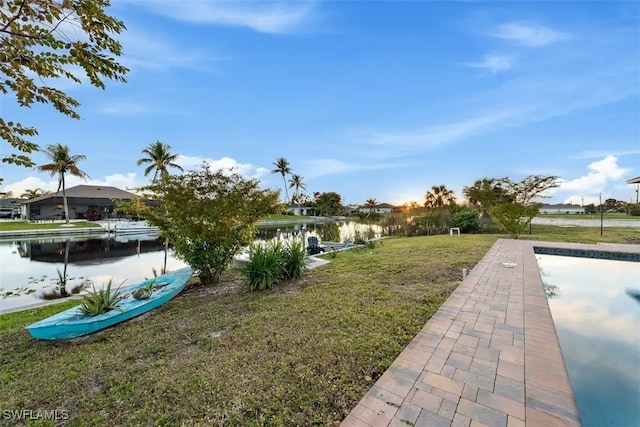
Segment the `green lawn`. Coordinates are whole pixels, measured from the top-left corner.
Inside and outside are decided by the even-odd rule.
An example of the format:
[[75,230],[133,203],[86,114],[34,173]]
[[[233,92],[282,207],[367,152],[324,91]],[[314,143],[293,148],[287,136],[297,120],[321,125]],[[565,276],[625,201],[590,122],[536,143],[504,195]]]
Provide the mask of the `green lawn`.
[[593,243],[601,242],[616,243],[628,243],[627,239],[640,237],[640,228],[630,228],[618,227],[604,228],[602,237],[600,234],[600,227],[594,227],[561,226],[545,225],[534,225],[532,227],[532,234],[524,233],[518,238],[522,239],[570,242]]
[[[146,315],[82,339],[53,343],[33,340],[22,327],[74,303],[0,316],[0,401],[5,409],[69,409],[69,425],[256,425],[327,425],[344,417],[459,284],[462,268],[472,268],[501,235],[464,235],[460,237],[443,236],[385,239],[375,248],[340,252],[330,264],[308,272],[301,280],[264,293],[248,294],[235,292],[239,274],[231,270],[217,288],[194,285],[173,300]],[[595,230],[583,228],[534,227],[532,239],[593,242]],[[606,230],[600,241],[620,242],[638,235],[626,229]],[[55,425],[41,420],[33,425]]]
[[[30,223],[26,221],[8,221],[4,222],[0,222],[0,231],[12,231],[33,230],[56,229],[69,229],[69,227],[63,227],[64,223]],[[80,222],[73,222],[74,227],[70,227],[75,229],[82,228],[101,227],[97,224],[85,221]]]
[[[552,218],[573,219],[577,220],[582,219],[600,219],[600,213],[596,214],[584,214],[580,215],[576,214],[540,214],[536,217],[541,218]],[[632,216],[625,213],[606,213],[602,216],[606,222],[607,219],[638,221],[640,221],[640,216]]]

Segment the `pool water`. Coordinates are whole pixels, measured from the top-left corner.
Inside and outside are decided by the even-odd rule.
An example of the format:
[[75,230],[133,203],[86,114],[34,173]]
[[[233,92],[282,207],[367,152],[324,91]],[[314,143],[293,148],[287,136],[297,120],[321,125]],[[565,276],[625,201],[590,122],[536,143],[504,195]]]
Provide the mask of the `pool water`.
[[632,290],[640,291],[640,262],[618,261],[548,255],[536,255],[548,300],[583,426],[640,426],[640,300],[633,297]]

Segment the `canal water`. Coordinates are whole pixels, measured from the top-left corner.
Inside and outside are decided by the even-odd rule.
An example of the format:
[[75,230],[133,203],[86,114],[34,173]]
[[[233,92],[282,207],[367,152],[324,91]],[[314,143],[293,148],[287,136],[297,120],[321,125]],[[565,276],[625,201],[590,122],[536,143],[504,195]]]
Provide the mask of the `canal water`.
[[[41,305],[46,302],[41,295],[56,289],[60,274],[64,275],[66,268],[67,290],[83,285],[99,289],[112,280],[112,287],[131,285],[160,273],[165,267],[169,271],[184,267],[185,263],[175,257],[171,247],[165,248],[164,241],[156,234],[129,234],[112,236],[106,235],[99,237],[59,237],[43,239],[17,239],[0,241],[0,313]],[[342,221],[329,223],[277,224],[260,227],[256,236],[257,240],[277,240],[304,239],[313,236],[321,241],[342,242],[381,237],[380,226],[363,224],[353,221]]]

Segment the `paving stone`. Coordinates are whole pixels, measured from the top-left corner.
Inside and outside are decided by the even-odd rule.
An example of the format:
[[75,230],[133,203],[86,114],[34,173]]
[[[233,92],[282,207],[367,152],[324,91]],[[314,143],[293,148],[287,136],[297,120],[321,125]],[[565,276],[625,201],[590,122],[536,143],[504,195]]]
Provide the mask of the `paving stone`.
[[452,352],[447,361],[446,365],[465,370],[469,370],[473,357],[465,354],[456,352]]
[[[533,242],[500,239],[474,268],[469,275],[432,317],[345,421],[343,425],[358,425],[404,427],[408,425],[470,427],[492,426],[517,427],[532,426],[579,425],[577,411],[554,325],[533,251]],[[515,263],[518,268],[503,268],[504,262]],[[542,246],[546,242],[534,242]]]
[[494,409],[484,406],[463,398],[461,397],[457,410],[460,413],[469,417],[473,420],[477,420],[491,427],[506,427],[507,415]]
[[478,388],[470,384],[465,384],[462,395],[465,398],[472,401],[476,401],[478,390]]
[[340,427],[371,427],[370,425],[350,414],[340,423]]
[[389,425],[389,427],[395,426],[406,427],[414,425],[418,418],[422,409],[420,406],[414,405],[408,402],[404,402],[398,410],[395,415],[392,421]]
[[471,422],[471,419],[459,413],[456,413],[453,420],[452,419],[451,427],[469,427]]
[[428,373],[423,380],[423,382],[432,386],[448,392],[455,395],[460,395],[462,391],[464,384],[463,382],[454,379],[450,379],[440,375],[432,373]]
[[525,404],[481,389],[479,389],[476,401],[477,403],[497,410],[520,419],[525,419]]
[[522,420],[514,417],[512,416],[508,416],[507,419],[507,427],[526,427],[526,423]]
[[410,403],[414,405],[431,411],[435,413],[439,410],[441,403],[443,399],[442,398],[431,393],[428,393],[421,390],[417,390],[411,399]]
[[485,377],[480,375],[459,369],[457,369],[453,380],[457,380],[463,383],[472,385],[478,388],[481,388],[489,391],[493,391],[494,387],[494,379]]
[[469,372],[480,375],[487,378],[494,379],[496,374],[497,369],[494,363],[482,360],[483,359],[474,359],[474,362],[472,362],[470,367]]
[[423,410],[415,423],[415,427],[450,427],[451,422],[450,420],[428,410]]
[[438,415],[439,415],[450,420],[453,420],[455,413],[456,413],[457,403],[444,399],[442,402],[440,407],[438,411]]
[[448,378],[453,378],[456,370],[455,366],[445,365],[441,371],[440,374]]
[[392,417],[384,413],[380,413],[360,404],[359,404],[351,411],[350,415],[352,415],[361,421],[373,427],[376,426],[387,426]]

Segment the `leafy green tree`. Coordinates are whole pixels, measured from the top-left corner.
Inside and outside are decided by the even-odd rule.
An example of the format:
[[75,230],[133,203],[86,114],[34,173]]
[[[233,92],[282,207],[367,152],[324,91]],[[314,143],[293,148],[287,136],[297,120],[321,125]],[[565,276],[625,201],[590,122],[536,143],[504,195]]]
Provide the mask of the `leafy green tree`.
[[277,174],[277,173],[281,174],[283,181],[285,192],[285,204],[288,205],[289,203],[288,191],[286,183],[286,176],[291,174],[292,170],[291,171],[290,165],[287,159],[283,157],[279,157],[273,164],[276,168],[270,172],[273,174]]
[[59,192],[62,188],[65,219],[67,224],[69,224],[69,220],[68,203],[66,195],[66,190],[65,175],[70,174],[85,179],[89,178],[88,174],[78,168],[78,162],[87,158],[85,155],[71,155],[68,146],[60,144],[48,145],[44,151],[45,155],[52,161],[50,163],[38,166],[37,169],[42,172],[49,172],[51,176],[58,175],[58,190]]
[[597,210],[595,204],[593,203],[591,203],[584,206],[585,212],[587,214],[595,214]]
[[442,208],[455,202],[456,199],[453,191],[448,189],[445,185],[439,185],[437,186],[432,186],[432,189],[426,193],[425,198],[425,208]]
[[511,195],[508,192],[506,187],[509,181],[507,178],[494,179],[484,178],[475,182],[472,187],[464,187],[463,193],[471,205],[475,206],[486,212],[488,207],[492,206],[501,202],[513,202]]
[[289,181],[289,188],[293,188],[295,192],[295,193],[294,197],[297,202],[298,206],[299,209],[300,207],[300,190],[306,190],[306,186],[303,181],[304,178],[302,177],[298,174],[292,174],[292,175]]
[[204,165],[200,171],[190,171],[179,176],[169,175],[139,189],[149,198],[157,200],[158,206],[152,206],[144,203],[138,198],[129,203],[120,203],[118,208],[143,217],[152,224],[159,227],[162,235],[172,243],[177,257],[188,263],[196,272],[204,284],[214,284],[218,282],[221,274],[240,250],[251,243],[255,235],[257,222],[266,216],[277,212],[279,207],[277,191],[260,189],[258,180],[247,180],[237,173],[228,175],[220,171],[213,172]]
[[[55,86],[58,79],[81,83],[81,74],[86,75],[93,86],[105,89],[104,78],[124,82],[128,70],[113,59],[122,53],[121,45],[112,37],[125,29],[124,23],[107,14],[106,10],[110,4],[109,0],[14,0],[0,2],[0,91],[3,95],[14,94],[18,105],[28,107],[35,103],[50,104],[61,113],[75,119],[81,118],[76,110],[80,103]],[[35,127],[14,122],[3,115],[0,119],[0,137],[10,144],[16,152],[2,157],[2,162],[31,167],[35,165],[28,154],[38,149],[38,145],[28,139],[38,134]],[[82,73],[73,72],[74,67],[81,69]]]
[[337,193],[333,192],[325,192],[323,193],[315,193],[315,203],[322,216],[323,215],[327,215],[330,216],[337,215],[341,213],[343,209],[341,196]]
[[179,156],[175,154],[171,154],[171,146],[158,140],[154,143],[148,144],[150,145],[141,151],[147,156],[142,158],[137,161],[137,165],[140,166],[146,164],[150,165],[144,171],[145,176],[149,175],[154,170],[153,181],[156,181],[158,174],[163,178],[169,175],[168,168],[175,168],[182,172],[183,172],[183,168],[175,162]]
[[477,210],[470,208],[463,208],[459,210],[459,211],[452,215],[452,227],[458,227],[462,233],[468,233],[476,231],[480,228],[480,224]]
[[514,238],[518,237],[528,226],[531,221],[539,212],[541,204],[533,202],[535,199],[545,197],[543,193],[559,185],[557,176],[547,175],[531,175],[519,182],[512,181],[508,178],[492,179],[487,178],[476,181],[472,187],[465,187],[463,192],[470,202],[480,206],[490,214],[492,218]]

